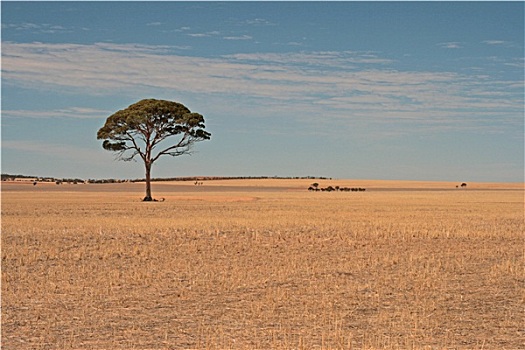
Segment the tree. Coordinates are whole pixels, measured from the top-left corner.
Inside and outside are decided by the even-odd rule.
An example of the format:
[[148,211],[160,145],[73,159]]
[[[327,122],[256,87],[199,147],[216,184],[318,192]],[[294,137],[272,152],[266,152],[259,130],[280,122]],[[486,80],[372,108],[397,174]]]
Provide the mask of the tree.
[[[115,152],[118,160],[131,161],[139,154],[145,166],[146,195],[142,201],[152,201],[151,190],[151,168],[154,162],[164,155],[175,156],[190,154],[193,144],[200,141],[209,140],[211,136],[210,132],[205,131],[204,118],[201,114],[193,113],[185,106],[176,102],[152,99],[145,99],[115,113],[108,117],[103,127],[98,130],[97,139],[104,140],[102,144],[103,148],[109,151]],[[176,136],[176,142],[168,143],[167,139]]]

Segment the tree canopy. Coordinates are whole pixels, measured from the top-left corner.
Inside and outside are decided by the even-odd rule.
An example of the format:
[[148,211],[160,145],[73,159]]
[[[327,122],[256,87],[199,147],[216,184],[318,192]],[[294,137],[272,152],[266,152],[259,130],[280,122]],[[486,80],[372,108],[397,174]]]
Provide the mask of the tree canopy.
[[[151,181],[150,172],[152,164],[163,155],[178,156],[191,153],[192,146],[197,142],[211,139],[211,134],[205,130],[204,117],[198,113],[193,113],[185,106],[177,102],[152,99],[145,99],[115,113],[108,117],[103,127],[98,130],[97,139],[104,140],[102,144],[103,148],[116,153],[118,159],[126,161],[134,160],[137,155],[143,160],[146,170],[146,194],[145,201],[151,201]],[[165,140],[175,137],[172,143]]]

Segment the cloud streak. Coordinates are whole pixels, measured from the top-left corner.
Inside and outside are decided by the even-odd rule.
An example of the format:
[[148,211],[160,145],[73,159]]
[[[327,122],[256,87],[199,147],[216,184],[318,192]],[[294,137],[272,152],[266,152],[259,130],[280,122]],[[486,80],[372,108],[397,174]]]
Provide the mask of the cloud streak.
[[442,48],[451,49],[458,49],[463,48],[462,44],[459,42],[446,42],[444,43],[439,43],[438,46]]
[[79,107],[71,107],[67,108],[50,110],[2,110],[2,118],[25,118],[48,119],[99,119],[103,116],[111,114],[111,111],[91,108]]
[[[265,114],[290,113],[300,118],[314,120],[320,114],[336,119],[358,119],[417,122],[438,127],[449,126],[462,127],[469,123],[477,128],[489,128],[488,118],[493,118],[504,125],[509,124],[520,125],[523,109],[522,81],[499,81],[482,74],[464,75],[452,72],[412,71],[395,70],[395,61],[369,52],[313,52],[238,54],[212,58],[177,55],[170,46],[98,43],[90,45],[34,43],[6,43],[2,44],[2,73],[5,84],[44,89],[51,87],[69,92],[85,93],[94,95],[128,91],[133,92],[159,89],[199,95],[205,94],[224,101],[224,109],[234,98],[239,105],[246,104],[244,112]],[[34,113],[34,117],[75,117],[87,118],[108,114],[107,111],[72,109]],[[26,111],[7,111],[9,117],[22,117]]]
[[229,36],[223,37],[223,39],[228,40],[249,40],[253,39],[252,36],[247,35],[243,35],[241,36]]
[[486,40],[482,42],[489,45],[501,45],[508,44],[508,42],[501,40]]
[[41,24],[26,22],[21,23],[3,23],[1,28],[5,30],[28,31],[34,33],[48,34],[65,33],[72,32],[72,30],[59,25],[45,24]]
[[220,32],[218,31],[208,31],[210,32],[198,33],[188,33],[187,35],[191,37],[201,38],[202,37],[212,37],[220,35]]

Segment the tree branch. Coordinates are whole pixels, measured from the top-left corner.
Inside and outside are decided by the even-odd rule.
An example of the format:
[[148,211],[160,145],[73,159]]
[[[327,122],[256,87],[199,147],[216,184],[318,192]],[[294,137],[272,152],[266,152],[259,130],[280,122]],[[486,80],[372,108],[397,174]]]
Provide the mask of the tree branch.
[[[143,160],[144,161],[146,160],[145,155],[137,144],[135,138],[128,132],[126,132],[126,135],[128,135],[129,139],[133,144],[133,148],[136,150],[129,160],[130,160],[137,154],[139,154]],[[129,149],[131,149],[130,147]]]
[[[156,161],[161,155],[166,155],[177,156],[189,153],[189,146],[194,142],[191,137],[192,136],[187,133],[185,133],[179,142],[175,145],[169,147],[159,152],[152,160],[152,162]],[[179,148],[184,148],[186,149],[179,151],[175,150]]]

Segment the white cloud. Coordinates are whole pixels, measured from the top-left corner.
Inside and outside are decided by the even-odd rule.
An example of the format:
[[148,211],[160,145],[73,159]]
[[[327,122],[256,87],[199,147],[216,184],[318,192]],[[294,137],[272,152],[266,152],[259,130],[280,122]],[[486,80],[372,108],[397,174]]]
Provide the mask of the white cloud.
[[243,35],[241,36],[231,36],[223,37],[223,39],[228,40],[251,40],[252,38],[251,36],[247,35]]
[[498,40],[486,40],[482,42],[489,45],[502,45],[507,43],[506,41]]
[[234,59],[240,62],[256,63],[261,62],[273,64],[285,64],[320,66],[328,67],[355,68],[355,64],[389,64],[393,62],[392,60],[378,57],[376,54],[366,52],[338,51],[321,51],[318,52],[276,53],[233,54],[225,57]]
[[290,46],[304,46],[304,44],[300,42],[290,41],[292,42],[288,42],[287,45]]
[[451,49],[459,49],[463,47],[461,43],[459,42],[446,42],[444,43],[439,43],[438,46],[442,48]]
[[21,23],[2,23],[2,29],[12,29],[18,31],[29,31],[33,33],[41,33],[50,34],[71,32],[71,30],[62,26],[58,25],[54,25],[46,23],[42,24],[31,23],[27,22]]
[[519,58],[512,59],[508,62],[505,62],[504,65],[512,67],[520,68],[521,69],[525,69],[525,59],[523,57]]
[[488,45],[501,47],[510,48],[515,48],[523,50],[523,48],[522,44],[519,44],[511,41],[499,40],[485,40],[481,43]]
[[[457,125],[465,120],[472,121],[493,115],[504,123],[522,123],[523,101],[521,81],[497,81],[484,74],[463,75],[452,72],[399,71],[392,68],[394,61],[369,52],[311,52],[240,54],[210,58],[175,55],[171,47],[128,44],[97,43],[92,45],[33,43],[6,43],[2,44],[2,77],[4,84],[44,89],[52,88],[71,93],[100,94],[159,90],[193,94],[221,101],[217,108],[230,109],[232,100],[238,101],[237,113],[268,115],[284,113],[313,121],[319,115],[340,119],[371,118],[375,120],[409,120],[432,125]],[[76,108],[65,110],[35,112],[34,117],[97,117],[108,115],[108,111],[86,110]],[[6,111],[9,117],[23,116],[26,111]],[[486,127],[484,120],[478,126]]]
[[188,33],[187,35],[191,37],[209,37],[216,36],[220,34],[220,32],[216,31],[209,31],[211,32],[197,33]]
[[99,119],[112,113],[112,111],[81,107],[71,107],[67,108],[50,110],[2,110],[2,118],[57,118],[80,119]]
[[264,26],[273,26],[276,24],[266,19],[260,18],[256,18],[254,19],[250,19],[245,21],[244,23],[249,25]]

